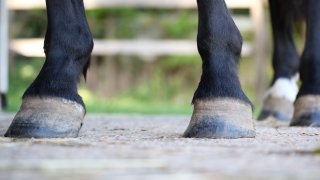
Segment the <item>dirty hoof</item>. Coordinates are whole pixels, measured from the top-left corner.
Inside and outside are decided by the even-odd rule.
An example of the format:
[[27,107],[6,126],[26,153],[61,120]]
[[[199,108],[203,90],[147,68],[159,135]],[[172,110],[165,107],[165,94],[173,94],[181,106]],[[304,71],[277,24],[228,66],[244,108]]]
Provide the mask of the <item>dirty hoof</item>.
[[294,110],[293,103],[285,98],[272,97],[270,96],[266,98],[263,105],[263,108],[258,118],[260,121],[264,120],[270,117],[272,117],[276,120],[281,121],[289,121],[292,119]]
[[303,126],[320,127],[320,96],[318,95],[305,95],[307,96],[302,96],[298,98],[294,104],[295,109],[294,114],[294,116],[290,124],[290,126]]
[[252,109],[250,105],[235,99],[219,98],[211,100],[199,100],[194,103],[194,109],[192,117],[188,127],[183,136],[190,138],[250,138],[255,137],[255,130],[253,125],[252,114]]
[[82,121],[84,117],[85,110],[82,106],[75,102],[68,100],[60,98],[51,98],[29,97],[25,97],[23,101],[19,111],[14,118],[10,126],[5,135],[5,137],[30,138],[56,138],[77,137],[80,129],[82,125]]

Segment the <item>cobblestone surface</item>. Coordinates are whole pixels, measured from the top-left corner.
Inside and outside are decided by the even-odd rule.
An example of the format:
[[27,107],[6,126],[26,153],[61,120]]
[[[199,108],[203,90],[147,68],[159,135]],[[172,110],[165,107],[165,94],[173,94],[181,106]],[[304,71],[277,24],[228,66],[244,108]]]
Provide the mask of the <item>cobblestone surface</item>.
[[129,115],[87,115],[79,138],[69,139],[18,139],[4,138],[3,136],[13,117],[13,114],[0,114],[0,179],[89,179],[141,179],[271,179],[320,179],[320,156],[315,153],[315,149],[320,148],[320,128],[291,128],[285,127],[273,128],[266,125],[256,125],[257,137],[250,139],[194,139],[182,138],[181,135],[187,126],[190,118],[186,116],[151,116]]

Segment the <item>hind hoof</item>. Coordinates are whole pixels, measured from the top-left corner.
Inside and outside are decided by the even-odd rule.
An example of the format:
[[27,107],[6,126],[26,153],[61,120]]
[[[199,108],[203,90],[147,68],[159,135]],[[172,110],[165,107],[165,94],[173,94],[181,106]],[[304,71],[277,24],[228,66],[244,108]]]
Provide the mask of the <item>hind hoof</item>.
[[228,139],[237,138],[251,138],[255,137],[255,131],[252,118],[252,109],[250,105],[235,99],[219,98],[211,100],[197,100],[194,104],[194,109],[192,117],[188,127],[183,136],[189,138],[230,138]]
[[320,127],[320,95],[305,95],[307,96],[302,96],[298,98],[294,104],[295,108],[294,116],[290,124],[290,126],[305,126],[316,127]]
[[48,97],[44,98],[36,97],[25,97],[23,101],[19,111],[14,118],[10,126],[5,135],[5,137],[26,138],[58,138],[77,137],[79,133],[85,113],[85,109],[79,104],[75,102],[68,100],[60,98],[56,98]]
[[258,118],[259,122],[260,121],[270,118],[268,117],[272,117],[276,120],[281,121],[289,121],[292,119],[294,110],[293,103],[285,98],[278,98],[269,96],[269,97],[266,98],[263,105],[263,108]]

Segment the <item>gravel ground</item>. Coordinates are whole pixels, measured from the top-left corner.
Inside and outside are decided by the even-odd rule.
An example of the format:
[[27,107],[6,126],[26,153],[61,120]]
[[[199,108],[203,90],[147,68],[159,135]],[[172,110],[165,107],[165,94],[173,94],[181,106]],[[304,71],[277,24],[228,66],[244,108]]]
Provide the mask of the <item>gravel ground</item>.
[[282,127],[274,128],[267,124],[256,124],[257,138],[231,139],[202,139],[182,138],[181,135],[188,125],[189,117],[185,116],[153,116],[131,115],[87,115],[79,138],[57,139],[18,139],[4,138],[3,135],[13,117],[13,114],[0,114],[0,179],[105,179],[245,179],[320,179],[320,155],[315,153],[315,149],[320,148],[320,128],[294,128]]

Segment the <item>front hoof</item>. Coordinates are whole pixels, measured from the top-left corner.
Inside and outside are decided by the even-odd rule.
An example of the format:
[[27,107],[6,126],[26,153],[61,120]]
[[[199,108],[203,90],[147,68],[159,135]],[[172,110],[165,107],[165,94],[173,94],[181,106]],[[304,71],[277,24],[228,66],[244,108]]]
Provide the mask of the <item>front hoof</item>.
[[189,138],[240,138],[251,138],[255,137],[255,131],[252,118],[252,109],[250,105],[246,103],[239,100],[234,99],[222,98],[217,98],[210,100],[197,100],[194,104],[194,109],[193,113],[192,118],[188,127],[183,136]]
[[305,95],[307,96],[302,96],[298,98],[294,104],[295,108],[294,116],[290,124],[290,126],[305,126],[316,127],[320,127],[320,95]]
[[85,113],[85,110],[82,105],[72,101],[60,98],[47,97],[43,98],[39,97],[25,97],[23,101],[19,111],[14,118],[10,126],[5,135],[5,137],[28,138],[58,138],[77,137],[80,130]]
[[293,103],[285,98],[272,97],[270,96],[266,98],[263,104],[263,108],[258,118],[260,121],[268,119],[269,117],[273,117],[275,120],[280,121],[285,121],[289,122],[292,119],[294,110]]

